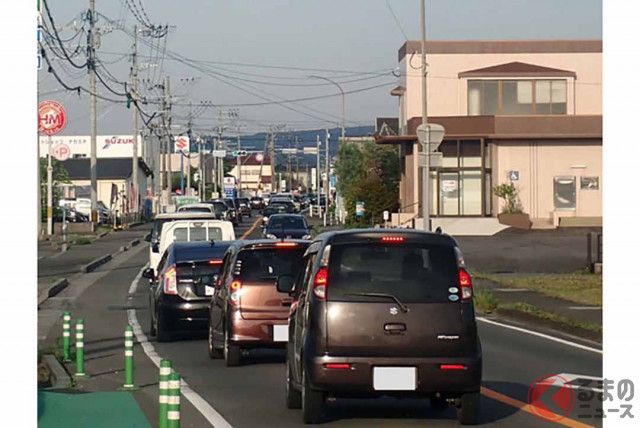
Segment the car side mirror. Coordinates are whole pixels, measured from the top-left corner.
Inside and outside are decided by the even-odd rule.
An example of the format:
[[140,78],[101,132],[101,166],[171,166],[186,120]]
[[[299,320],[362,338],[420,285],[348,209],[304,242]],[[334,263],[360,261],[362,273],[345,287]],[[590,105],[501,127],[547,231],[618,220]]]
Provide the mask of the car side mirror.
[[151,244],[152,252],[157,253],[159,253],[159,243],[157,242],[155,242]]
[[142,272],[142,276],[145,278],[152,280],[155,278],[154,268],[147,268]]
[[147,242],[151,242],[151,235],[149,234],[145,236],[145,241]]
[[277,280],[277,282],[276,287],[278,292],[284,293],[288,293],[288,294],[292,292],[294,284],[294,280],[292,276],[288,275],[280,275]]

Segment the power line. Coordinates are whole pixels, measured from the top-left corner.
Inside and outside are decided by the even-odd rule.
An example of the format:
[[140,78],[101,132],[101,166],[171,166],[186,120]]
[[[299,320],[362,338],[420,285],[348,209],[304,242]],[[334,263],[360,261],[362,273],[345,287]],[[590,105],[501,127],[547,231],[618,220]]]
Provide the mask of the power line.
[[385,0],[386,5],[394,20],[397,26],[402,33],[405,39],[405,40],[409,40],[409,38],[404,30],[402,25],[399,19],[395,13],[389,1],[390,0]]

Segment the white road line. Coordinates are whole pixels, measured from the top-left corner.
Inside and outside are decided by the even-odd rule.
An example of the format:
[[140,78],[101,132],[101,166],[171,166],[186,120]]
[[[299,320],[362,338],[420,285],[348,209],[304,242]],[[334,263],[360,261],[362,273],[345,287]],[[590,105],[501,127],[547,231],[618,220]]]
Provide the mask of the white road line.
[[602,310],[602,307],[586,306],[568,306],[567,308],[571,310]]
[[[223,416],[219,413],[205,400],[198,394],[190,388],[187,382],[181,379],[181,393],[205,418],[214,428],[232,428],[232,426],[225,420]],[[137,319],[136,313],[135,309],[129,309],[127,312],[129,324],[132,326],[134,333],[143,350],[150,360],[159,368],[162,359],[144,333]],[[138,273],[130,285],[129,290],[130,295],[136,292],[137,286],[143,272],[150,264],[146,264]]]
[[498,288],[493,291],[504,292],[521,292],[530,291],[529,289],[521,288]]
[[604,354],[602,350],[566,340],[556,337],[534,331],[498,322],[482,317],[476,317],[477,320],[487,323],[503,327],[509,329],[517,331],[539,337],[569,346],[580,349],[600,354]]

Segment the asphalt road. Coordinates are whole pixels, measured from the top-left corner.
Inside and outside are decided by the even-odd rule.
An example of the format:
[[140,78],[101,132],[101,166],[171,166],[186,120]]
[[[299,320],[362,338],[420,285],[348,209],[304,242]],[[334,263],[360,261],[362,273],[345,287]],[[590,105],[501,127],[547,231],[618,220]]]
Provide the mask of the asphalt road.
[[[233,427],[302,427],[301,410],[287,410],[284,403],[285,386],[284,353],[277,351],[252,351],[241,367],[227,368],[222,360],[210,360],[207,353],[206,335],[202,334],[169,343],[148,342],[145,346],[156,357],[169,359],[193,392],[203,400],[200,406],[192,404],[183,399],[183,426],[206,426],[206,420],[198,409],[209,407],[203,411],[211,416],[211,407]],[[478,322],[484,357],[482,423],[487,425],[530,427],[552,425],[527,411],[529,386],[539,378],[561,373],[600,377],[602,373],[602,354],[484,322]],[[88,371],[108,372],[110,367],[100,367],[102,354],[119,346],[127,311],[117,310],[124,308],[134,312],[144,334],[148,333],[149,319],[145,282],[141,279],[135,292],[129,295],[129,285],[147,262],[147,251],[137,249],[119,266],[100,268],[111,271],[81,296],[78,303],[80,313],[84,312],[90,321],[101,314],[94,306],[118,319],[100,321],[100,336],[110,340],[99,343],[104,348],[91,355],[96,360],[87,362]],[[455,410],[438,411],[430,409],[428,400],[383,398],[374,400],[339,399],[331,402],[327,426],[345,427],[456,426]],[[138,343],[135,349],[138,383],[145,386],[134,394],[151,423],[156,423],[157,370]],[[600,421],[592,418],[598,406],[594,399],[588,402],[578,401],[568,418],[562,419],[565,426],[601,425]],[[247,219],[235,233],[240,237],[247,231],[251,223]],[[555,411],[551,395],[554,387],[544,401]],[[257,227],[247,237],[258,237],[261,228]],[[590,407],[579,409],[579,403]]]

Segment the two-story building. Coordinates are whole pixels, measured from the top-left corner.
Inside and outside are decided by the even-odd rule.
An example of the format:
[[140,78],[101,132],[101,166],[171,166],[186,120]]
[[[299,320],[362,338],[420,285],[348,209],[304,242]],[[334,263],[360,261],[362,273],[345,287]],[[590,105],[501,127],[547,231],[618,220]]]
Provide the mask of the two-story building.
[[[531,216],[533,227],[552,227],[560,225],[601,225],[602,206],[602,42],[598,40],[533,40],[529,41],[428,41],[426,45],[428,72],[428,121],[445,126],[445,137],[439,148],[443,156],[441,165],[430,169],[431,214],[435,224],[458,225],[461,231],[486,229],[487,234],[501,229],[495,217],[502,210],[502,202],[492,193],[492,186],[512,182],[518,190],[522,209]],[[400,135],[379,136],[376,143],[398,145],[401,158],[400,212],[392,216],[395,224],[414,223],[421,228],[421,180],[416,129],[421,123],[422,107],[420,68],[420,41],[408,41],[399,50],[400,83],[390,94],[398,98]]]
[[240,183],[240,192],[244,195],[259,195],[271,193],[271,163],[269,155],[255,154],[249,154],[240,158],[240,162],[241,166],[239,171],[237,164],[232,161],[233,167],[228,174],[234,176]]

